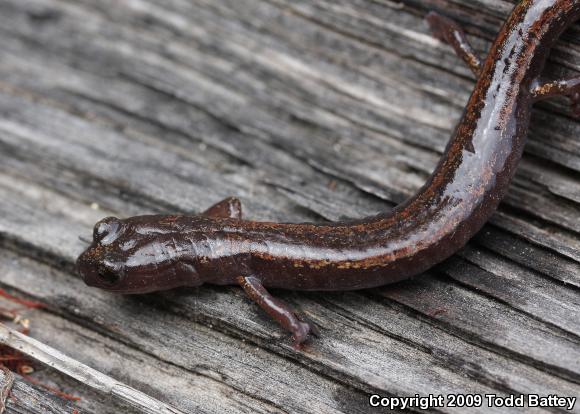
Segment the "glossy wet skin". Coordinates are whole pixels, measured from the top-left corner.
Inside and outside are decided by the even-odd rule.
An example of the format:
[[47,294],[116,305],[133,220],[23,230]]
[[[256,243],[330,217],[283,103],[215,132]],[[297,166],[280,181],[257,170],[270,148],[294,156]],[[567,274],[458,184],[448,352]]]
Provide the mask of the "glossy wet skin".
[[503,198],[522,153],[532,102],[530,89],[542,70],[549,46],[565,27],[578,17],[580,5],[572,1],[536,1],[521,2],[514,12],[491,49],[464,115],[439,165],[428,182],[417,195],[391,212],[362,220],[324,225],[263,223],[219,218],[188,216],[144,216],[120,220],[108,219],[96,225],[93,245],[78,259],[79,270],[89,285],[120,292],[134,293],[210,283],[235,284],[236,276],[258,276],[265,286],[310,290],[360,289],[390,283],[423,271],[454,253],[482,226]]
[[122,220],[112,217],[105,218],[96,224],[93,231],[93,244],[77,259],[77,267],[87,285],[121,293],[145,293],[158,290],[184,286],[196,286],[201,284],[194,267],[189,264],[183,253],[174,249],[173,233],[181,231],[173,226],[169,216],[164,216],[152,227],[150,217],[145,216]]
[[[432,13],[428,18],[439,37],[451,34],[448,38],[479,78],[460,122],[432,176],[416,195],[390,212],[360,220],[334,223],[329,225],[270,223],[241,220],[241,208],[237,200],[219,203],[201,216],[140,216],[122,220],[106,219],[96,225],[93,244],[78,258],[78,270],[89,285],[122,293],[140,293],[208,283],[221,284],[240,284],[251,297],[265,297],[263,286],[305,290],[346,290],[367,288],[392,283],[422,272],[456,252],[483,226],[506,193],[523,151],[532,103],[543,95],[552,96],[565,90],[580,100],[580,82],[576,80],[540,87],[540,78],[549,50],[562,31],[580,17],[580,2],[571,0],[530,0],[520,2],[502,29],[484,62],[479,62],[455,25]],[[300,324],[289,309],[273,309],[275,302],[271,298],[257,302],[272,314],[284,314],[277,320],[293,333]]]

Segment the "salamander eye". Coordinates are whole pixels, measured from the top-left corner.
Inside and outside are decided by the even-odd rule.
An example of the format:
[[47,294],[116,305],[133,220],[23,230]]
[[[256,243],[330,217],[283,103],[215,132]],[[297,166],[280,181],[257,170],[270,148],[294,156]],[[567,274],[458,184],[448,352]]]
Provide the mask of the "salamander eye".
[[107,217],[97,222],[94,228],[93,233],[93,238],[95,242],[100,242],[108,236],[113,235],[120,229],[121,225],[120,220],[115,217]]

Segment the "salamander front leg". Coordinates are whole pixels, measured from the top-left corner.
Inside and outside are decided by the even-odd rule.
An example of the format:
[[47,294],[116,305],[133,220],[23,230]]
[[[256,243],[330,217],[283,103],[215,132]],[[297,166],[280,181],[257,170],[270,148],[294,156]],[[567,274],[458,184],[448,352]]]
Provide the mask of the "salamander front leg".
[[575,116],[580,117],[580,76],[572,78],[548,82],[537,82],[532,88],[532,98],[536,101],[547,99],[556,96],[567,96],[571,102],[572,111]]
[[231,218],[242,219],[242,209],[240,200],[234,197],[229,197],[215,204],[202,213],[201,214],[208,217],[223,218]]
[[281,300],[274,297],[266,290],[257,277],[251,276],[241,276],[236,279],[249,298],[259,305],[262,309],[285,329],[292,334],[293,346],[296,349],[300,349],[302,343],[307,339],[310,334],[318,337],[318,331],[315,326],[301,320],[290,306]]
[[477,77],[480,73],[482,64],[480,60],[469,43],[463,30],[456,22],[433,11],[427,15],[425,19],[428,23],[430,27],[434,37],[451,45],[454,49],[456,53],[467,65]]

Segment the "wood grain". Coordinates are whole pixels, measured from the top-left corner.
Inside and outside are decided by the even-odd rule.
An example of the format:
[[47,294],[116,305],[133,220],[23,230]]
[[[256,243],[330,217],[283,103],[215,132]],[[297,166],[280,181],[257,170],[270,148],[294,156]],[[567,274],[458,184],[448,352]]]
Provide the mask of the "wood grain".
[[[2,387],[2,402],[0,406],[0,412],[8,414],[22,413],[39,414],[58,414],[66,412],[73,413],[75,409],[71,403],[65,400],[60,398],[49,391],[38,386],[33,385],[26,381],[20,376],[12,373],[6,370],[0,370],[0,387]],[[80,414],[80,410],[76,412]]]
[[[284,333],[245,298],[238,288],[202,288],[126,298],[87,288],[74,273],[74,261],[96,220],[108,215],[126,216],[154,212],[198,212],[227,195],[242,198],[245,217],[258,220],[319,221],[362,216],[391,208],[419,189],[435,166],[471,92],[474,78],[449,48],[431,37],[422,18],[432,8],[461,22],[479,54],[483,55],[516,1],[490,0],[353,0],[195,0],[121,0],[3,0],[0,9],[0,288],[47,305],[31,313],[33,339],[182,412],[222,413],[227,412],[357,413],[376,412],[367,405],[369,392],[397,395],[464,393],[532,393],[580,396],[580,123],[570,116],[564,99],[540,103],[534,111],[526,152],[507,197],[485,228],[457,255],[428,273],[399,284],[369,291],[335,294],[274,292],[300,309],[320,327],[322,336],[300,353],[293,351]],[[130,408],[123,399],[95,390],[49,368],[37,374],[82,397],[74,406],[84,413],[147,412],[147,404]],[[547,76],[569,76],[580,71],[580,25],[567,31],[551,54]],[[499,409],[478,408],[468,412],[503,412]],[[446,407],[436,412],[467,412]],[[15,386],[30,386],[18,378]]]

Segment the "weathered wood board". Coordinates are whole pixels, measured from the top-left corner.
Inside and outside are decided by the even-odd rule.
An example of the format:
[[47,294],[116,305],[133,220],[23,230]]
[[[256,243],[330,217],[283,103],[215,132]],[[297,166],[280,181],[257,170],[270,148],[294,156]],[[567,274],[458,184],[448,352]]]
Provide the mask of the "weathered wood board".
[[0,371],[0,386],[2,389],[2,401],[0,404],[0,409],[7,413],[35,413],[40,412],[48,414],[74,413],[75,408],[71,403],[64,400],[42,388],[31,384],[20,377],[8,372]]
[[[99,218],[155,212],[198,212],[227,195],[240,197],[248,219],[291,221],[320,221],[362,216],[390,208],[416,191],[432,171],[472,89],[473,78],[449,47],[432,38],[422,18],[432,8],[460,21],[482,56],[516,1],[492,0],[321,0],[317,1],[289,0],[2,0],[0,10],[0,289],[47,305],[30,313],[32,338],[184,412],[221,413],[233,412],[352,413],[379,412],[367,405],[370,392],[390,396],[465,393],[580,395],[580,123],[571,117],[564,99],[539,104],[535,109],[526,152],[507,197],[489,223],[463,251],[428,273],[401,284],[366,291],[335,294],[275,292],[313,319],[323,334],[302,352],[293,351],[284,333],[236,288],[207,287],[126,298],[87,288],[74,272],[74,261]],[[51,370],[42,370],[41,379],[83,398],[75,403],[53,402],[65,412],[110,413],[141,411]],[[580,72],[580,25],[567,31],[552,54],[546,74],[559,77]],[[439,408],[433,412],[506,412],[505,408]],[[44,412],[39,406],[20,409],[7,406],[13,412]],[[19,393],[30,386],[18,378]],[[537,408],[525,412],[555,411]]]

